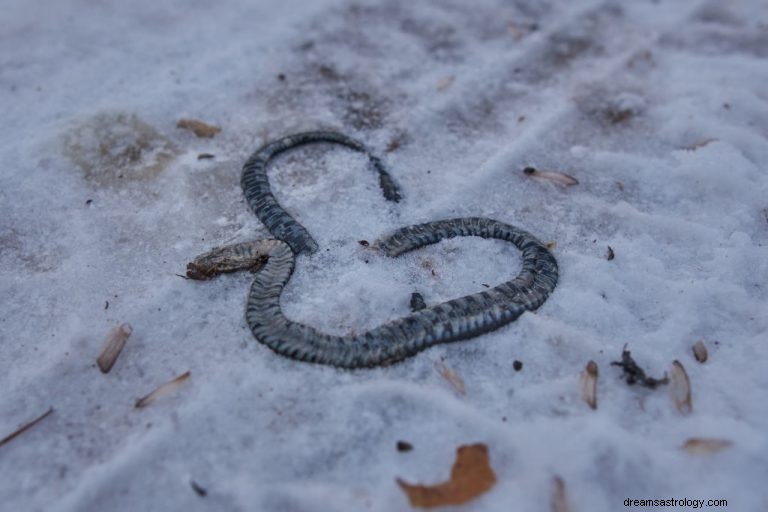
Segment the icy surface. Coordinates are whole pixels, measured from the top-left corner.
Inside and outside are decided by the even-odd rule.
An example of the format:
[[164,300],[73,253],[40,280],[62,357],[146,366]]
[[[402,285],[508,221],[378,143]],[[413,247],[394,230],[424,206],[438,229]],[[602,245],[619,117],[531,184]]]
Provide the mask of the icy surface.
[[[166,1],[118,2],[5,0],[0,17],[0,105],[4,135],[0,140],[0,438],[53,406],[54,414],[0,449],[0,509],[9,511],[162,510],[392,511],[410,508],[394,478],[432,484],[447,479],[458,445],[486,442],[499,483],[462,510],[548,510],[555,474],[563,478],[573,511],[620,511],[626,498],[728,499],[729,510],[756,511],[768,508],[768,361],[765,344],[768,336],[768,7],[765,2],[433,1]],[[321,251],[301,259],[282,300],[289,316],[336,334],[363,330],[406,314],[411,291],[420,291],[429,305],[498,284],[518,271],[519,257],[509,244],[473,239],[453,240],[391,261],[358,244],[404,225],[455,216],[482,215],[521,226],[545,241],[555,241],[562,281],[545,305],[505,328],[469,341],[436,347],[393,367],[353,372],[295,362],[275,355],[252,338],[243,318],[249,275],[243,273],[201,283],[179,279],[187,260],[217,245],[268,236],[242,199],[238,175],[245,157],[261,143],[292,131],[334,128],[366,141],[382,157],[406,196],[399,206],[386,204],[363,157],[339,148],[312,146],[279,159],[270,173],[276,196],[317,238]],[[694,413],[684,418],[666,393],[627,386],[611,363],[626,344],[651,375],[660,376],[677,358],[692,379]],[[110,375],[101,375],[94,363],[107,331],[122,321],[135,329]],[[599,364],[598,410],[590,410],[579,396],[578,375],[590,359]],[[678,448],[693,436],[733,440],[730,450],[696,458]],[[581,183],[569,188],[528,179],[520,170],[527,165],[573,174]],[[189,369],[192,377],[174,393],[140,410],[134,400]],[[215,139],[200,139],[174,125],[186,116],[222,126]],[[467,393],[460,396],[434,367],[439,360],[462,377]],[[689,348],[700,338],[709,346],[709,362],[697,364]],[[397,453],[398,439],[414,444],[413,452]],[[202,498],[192,490],[191,479],[209,492]]]

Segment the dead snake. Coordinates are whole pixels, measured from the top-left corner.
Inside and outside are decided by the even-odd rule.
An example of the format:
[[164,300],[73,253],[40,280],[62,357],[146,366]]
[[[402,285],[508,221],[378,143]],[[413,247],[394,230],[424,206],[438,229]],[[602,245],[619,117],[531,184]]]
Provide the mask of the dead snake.
[[475,236],[500,239],[513,243],[522,253],[522,268],[517,277],[493,288],[428,307],[360,334],[341,336],[329,335],[307,325],[292,321],[284,315],[280,306],[280,296],[293,271],[297,255],[314,253],[319,246],[306,230],[283,209],[272,194],[266,172],[268,162],[278,154],[300,145],[317,142],[337,143],[366,154],[378,176],[385,199],[396,202],[401,199],[399,189],[378,158],[372,155],[362,143],[336,132],[318,131],[295,134],[267,144],[255,152],[244,165],[241,182],[244,194],[252,210],[276,239],[246,242],[215,249],[198,257],[188,265],[187,276],[194,279],[208,279],[221,273],[247,269],[257,270],[247,301],[246,320],[255,338],[277,353],[294,359],[352,369],[384,365],[402,360],[436,344],[468,339],[493,330],[513,321],[526,311],[537,309],[554,289],[558,278],[557,262],[547,248],[528,232],[495,220],[476,217],[450,219],[405,227],[379,240],[374,246],[391,258],[442,240],[459,236]]

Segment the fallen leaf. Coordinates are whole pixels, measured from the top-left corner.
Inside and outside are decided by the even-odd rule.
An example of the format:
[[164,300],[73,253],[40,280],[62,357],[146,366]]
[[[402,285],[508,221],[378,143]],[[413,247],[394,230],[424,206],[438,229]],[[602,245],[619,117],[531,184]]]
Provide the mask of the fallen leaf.
[[684,149],[688,151],[694,151],[707,145],[718,140],[719,139],[713,138],[705,138],[688,145]]
[[443,483],[432,486],[410,484],[399,478],[395,480],[406,494],[412,506],[428,508],[450,505],[459,505],[474,499],[492,488],[496,481],[496,476],[489,462],[488,448],[485,444],[461,445],[457,450],[457,457],[452,467],[450,479]]
[[706,455],[718,452],[732,446],[733,442],[725,439],[707,438],[689,438],[683,445],[681,449],[693,455]]
[[692,350],[695,358],[698,362],[703,363],[708,360],[708,351],[706,346],[703,341],[704,340],[699,340],[692,346]]
[[162,385],[147,395],[136,401],[135,406],[137,408],[141,408],[147,406],[157,399],[170,393],[177,389],[181,384],[189,378],[191,372],[187,371],[169,382]]
[[437,87],[436,87],[438,91],[441,91],[447,89],[455,80],[455,76],[450,75],[452,76],[447,76],[443,78],[438,82]]
[[435,367],[442,377],[451,384],[458,394],[463,395],[465,394],[465,387],[464,383],[462,379],[454,370],[447,366],[441,361],[435,361]]
[[564,480],[558,475],[553,476],[554,490],[551,502],[551,508],[552,512],[570,512],[571,509],[568,502],[565,484]]
[[681,363],[677,360],[674,360],[670,372],[670,397],[677,408],[682,414],[687,415],[692,412],[692,398],[691,394],[690,381],[686,371]]
[[597,408],[596,388],[598,376],[598,366],[594,361],[590,360],[581,374],[580,382],[581,386],[581,394],[582,398],[593,410]]
[[132,328],[129,323],[124,323],[112,329],[107,336],[101,351],[97,359],[97,364],[102,373],[108,373],[113,366],[117,358],[120,354],[128,338],[132,332]]
[[532,167],[527,167],[523,169],[524,174],[535,179],[546,180],[565,186],[571,186],[576,185],[579,183],[577,179],[567,174],[555,171],[538,170]]
[[192,119],[182,119],[177,122],[177,128],[186,129],[192,131],[197,137],[204,138],[211,138],[222,130],[217,126],[207,124],[201,121]]

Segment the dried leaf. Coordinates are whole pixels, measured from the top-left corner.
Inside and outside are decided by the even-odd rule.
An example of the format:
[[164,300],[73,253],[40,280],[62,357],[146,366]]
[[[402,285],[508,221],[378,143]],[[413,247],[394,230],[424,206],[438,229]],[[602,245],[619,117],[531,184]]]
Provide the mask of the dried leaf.
[[704,147],[709,144],[718,140],[719,139],[713,138],[705,138],[688,145],[683,149],[690,151],[694,151],[697,149]]
[[447,76],[443,78],[438,82],[437,87],[436,87],[438,91],[441,91],[447,89],[455,80],[455,76],[451,75],[452,76]]
[[112,329],[107,336],[101,351],[97,359],[97,364],[102,373],[107,373],[110,371],[121,352],[127,340],[132,332],[132,328],[129,323],[124,323]]
[[191,372],[188,371],[169,382],[162,385],[147,395],[136,401],[135,406],[137,408],[141,408],[147,406],[157,399],[174,391],[185,381],[189,378]]
[[698,340],[692,347],[695,359],[702,364],[708,360],[708,351],[706,346],[702,340]]
[[553,476],[554,489],[551,502],[551,508],[552,512],[570,512],[571,509],[568,502],[565,484],[564,480],[558,475]]
[[683,445],[681,449],[693,455],[706,455],[718,452],[732,446],[733,442],[725,439],[707,438],[689,438]]
[[217,126],[207,124],[201,121],[192,119],[182,119],[177,122],[177,128],[186,129],[192,131],[197,137],[204,138],[211,138],[222,130]]
[[445,380],[449,382],[459,395],[465,395],[465,385],[462,379],[454,370],[447,366],[441,361],[435,361],[435,367],[440,374]]
[[686,415],[692,413],[692,398],[691,394],[690,381],[686,371],[681,363],[677,360],[674,360],[670,372],[670,395],[673,402],[677,408],[682,414]]
[[457,456],[451,470],[450,480],[434,486],[416,485],[410,484],[398,478],[396,482],[407,495],[412,506],[428,508],[466,503],[491,489],[496,481],[496,476],[490,465],[487,446],[482,444],[460,446],[457,451]]
[[581,386],[581,394],[582,398],[593,410],[597,408],[597,402],[596,391],[598,375],[598,366],[594,361],[590,360],[581,374],[580,382]]
[[54,409],[51,406],[47,411],[38,417],[27,423],[18,428],[18,429],[7,436],[0,440],[0,446],[2,446],[28,430],[34,426],[48,416],[53,413]]
[[555,171],[538,170],[532,167],[527,167],[522,171],[528,176],[537,179],[551,181],[560,185],[569,186],[577,185],[579,183],[577,179],[567,174]]

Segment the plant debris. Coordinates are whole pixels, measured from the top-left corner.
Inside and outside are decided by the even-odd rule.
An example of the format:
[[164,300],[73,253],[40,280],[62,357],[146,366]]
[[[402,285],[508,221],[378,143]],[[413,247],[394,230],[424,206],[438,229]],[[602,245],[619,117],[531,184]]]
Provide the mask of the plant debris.
[[197,495],[201,497],[205,497],[207,494],[207,490],[201,486],[196,482],[194,480],[190,480],[190,485],[191,487]]
[[200,153],[202,154],[198,154],[197,159],[200,160],[212,159],[215,158],[215,155],[208,153]]
[[47,411],[38,417],[23,425],[13,432],[7,436],[0,440],[0,446],[4,445],[33,427],[48,416],[53,413],[54,409],[51,406]]
[[708,351],[706,346],[702,340],[698,340],[692,347],[692,350],[695,358],[698,362],[703,363],[708,360]]
[[397,441],[396,446],[398,452],[409,452],[413,450],[413,447],[411,443],[404,441],[401,440]]
[[447,366],[441,361],[435,361],[435,367],[440,374],[445,380],[449,382],[459,395],[465,395],[465,385],[462,379],[454,370]]
[[563,478],[556,474],[553,478],[554,490],[552,495],[551,506],[552,512],[570,512],[571,509],[568,502],[566,488]]
[[705,138],[688,145],[684,149],[688,151],[694,151],[700,148],[704,147],[713,142],[719,140],[715,138]]
[[724,439],[708,438],[689,438],[681,447],[681,449],[692,455],[706,455],[718,452],[730,447],[734,444],[732,441]]
[[681,363],[677,360],[674,360],[670,372],[670,379],[671,383],[670,390],[670,396],[677,409],[683,414],[688,416],[692,411],[692,398],[689,378],[686,371]]
[[452,85],[455,80],[455,76],[451,75],[452,76],[447,76],[443,78],[437,83],[437,87],[435,88],[439,91],[442,91],[446,89]]
[[581,394],[582,398],[593,410],[597,410],[597,401],[596,392],[598,376],[598,366],[594,361],[590,360],[581,374],[580,382],[581,386]]
[[177,127],[191,131],[199,138],[211,138],[221,131],[221,128],[217,126],[207,124],[201,121],[192,119],[182,119],[177,122]]
[[185,381],[190,377],[191,373],[192,372],[188,371],[174,379],[162,385],[147,395],[136,401],[135,406],[137,408],[142,408],[150,404],[159,398],[173,392]]
[[410,304],[410,308],[412,312],[420,311],[426,308],[426,304],[422,295],[416,291],[411,294]]
[[[112,329],[107,336],[101,351],[97,359],[97,364],[102,373],[106,374],[110,371],[125,345],[132,332],[132,328],[129,323],[124,323]],[[105,309],[110,305],[107,301]]]
[[397,477],[396,482],[407,495],[411,505],[416,507],[431,508],[450,505],[457,505],[465,503],[481,495],[491,489],[496,481],[496,476],[489,462],[488,447],[484,444],[461,445],[457,450],[457,456],[451,470],[451,475],[448,481],[432,486],[410,484]]
[[523,168],[523,173],[528,176],[537,179],[551,181],[560,185],[569,186],[577,185],[579,183],[577,179],[567,174],[555,171],[538,170],[531,166]]
[[610,364],[622,368],[623,372],[622,376],[624,377],[628,385],[633,385],[636,383],[649,388],[654,389],[660,385],[668,384],[669,380],[666,375],[662,378],[658,379],[646,376],[645,371],[640,367],[637,364],[631,356],[631,352],[625,346],[622,352],[622,358],[620,362],[615,361]]
[[606,259],[609,261],[613,260],[615,258],[615,254],[613,249],[609,246],[607,246],[607,250]]
[[547,249],[550,250],[554,250],[557,246],[557,242],[553,240],[552,240],[550,241],[549,241],[544,244]]
[[521,371],[523,367],[523,363],[521,361],[517,360],[516,360],[514,361],[513,362],[513,369],[516,371]]
[[370,245],[370,243],[366,240],[359,240],[358,243],[360,245],[363,247],[369,247]]

